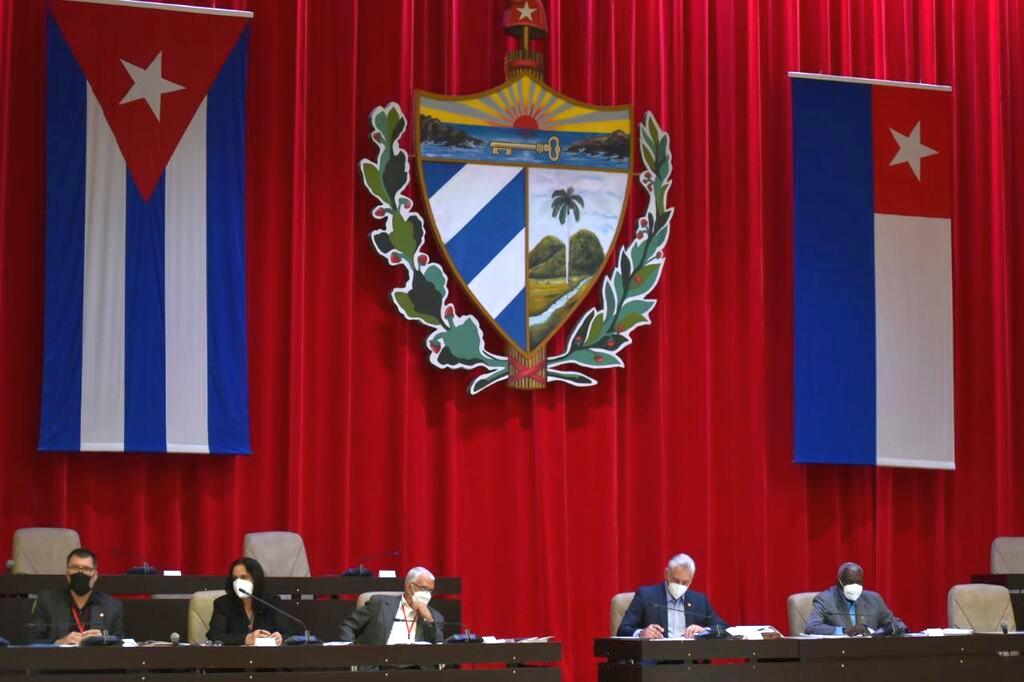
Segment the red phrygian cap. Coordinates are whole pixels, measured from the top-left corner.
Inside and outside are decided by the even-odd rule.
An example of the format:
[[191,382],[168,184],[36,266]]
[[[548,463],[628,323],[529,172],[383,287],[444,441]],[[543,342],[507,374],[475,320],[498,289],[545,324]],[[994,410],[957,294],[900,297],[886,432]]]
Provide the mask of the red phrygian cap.
[[504,11],[503,24],[505,32],[518,38],[523,39],[523,29],[528,27],[530,31],[530,38],[545,38],[548,33],[548,24],[545,10],[540,0],[508,0],[508,8]]

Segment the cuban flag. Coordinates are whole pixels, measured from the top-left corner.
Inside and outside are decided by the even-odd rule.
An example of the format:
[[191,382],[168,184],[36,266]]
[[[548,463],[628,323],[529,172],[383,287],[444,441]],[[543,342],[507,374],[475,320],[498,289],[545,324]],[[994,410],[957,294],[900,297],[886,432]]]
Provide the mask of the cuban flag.
[[951,228],[952,182],[951,91],[948,87],[791,73],[794,151],[794,461],[802,463],[836,463],[955,469]]
[[250,453],[245,308],[244,188],[245,102],[249,13],[114,0],[52,0],[47,17],[45,323],[40,450]]

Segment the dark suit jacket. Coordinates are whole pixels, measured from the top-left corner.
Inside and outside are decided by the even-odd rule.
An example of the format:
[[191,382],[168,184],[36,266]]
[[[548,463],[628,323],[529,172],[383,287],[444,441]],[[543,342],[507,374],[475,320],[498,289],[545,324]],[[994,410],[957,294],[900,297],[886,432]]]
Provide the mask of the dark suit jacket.
[[[853,625],[849,613],[849,604],[838,585],[832,587],[816,595],[813,601],[813,610],[805,628],[805,634],[833,634],[836,627],[848,628]],[[864,590],[856,603],[857,623],[865,625],[875,630],[880,629],[891,632],[893,625],[902,630],[907,631],[905,623],[894,616],[878,592]]]
[[[358,644],[383,645],[387,643],[392,631],[401,596],[374,595],[361,608],[357,609],[344,620],[340,629],[340,640],[345,641],[352,641]],[[433,618],[433,624],[428,624],[418,617],[415,638],[418,641],[437,643],[443,642],[443,617],[437,610],[428,606]]]
[[[46,590],[40,592],[33,606],[31,621],[29,627],[29,642],[54,642],[77,628],[72,611],[72,599],[69,587]],[[125,638],[123,605],[118,599],[94,589],[87,603],[79,615],[85,629],[106,630],[110,635]]]
[[[207,637],[209,641],[233,645],[242,645],[249,632],[249,625],[242,600],[232,594],[226,594],[214,600],[214,606]],[[279,613],[259,603],[254,603],[253,629],[262,629],[271,632],[279,632],[285,639],[294,634],[290,619]],[[262,595],[262,598],[280,608],[280,600],[277,595]]]
[[[668,608],[665,582],[638,588],[617,632],[617,636],[632,636],[636,630],[644,628],[652,624],[660,624],[667,634],[668,628]],[[710,627],[717,624],[723,627],[728,627],[713,609],[705,594],[691,590],[687,591],[684,598],[686,625],[696,624],[705,627]]]

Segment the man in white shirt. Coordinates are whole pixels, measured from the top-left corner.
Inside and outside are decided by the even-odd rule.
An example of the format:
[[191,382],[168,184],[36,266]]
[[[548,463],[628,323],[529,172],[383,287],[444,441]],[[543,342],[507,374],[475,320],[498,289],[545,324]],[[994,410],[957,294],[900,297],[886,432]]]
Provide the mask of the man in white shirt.
[[403,595],[375,595],[343,621],[340,630],[340,640],[363,644],[407,644],[417,641],[439,643],[443,642],[443,616],[435,609],[428,606],[435,586],[435,576],[424,567],[414,567],[406,575]]

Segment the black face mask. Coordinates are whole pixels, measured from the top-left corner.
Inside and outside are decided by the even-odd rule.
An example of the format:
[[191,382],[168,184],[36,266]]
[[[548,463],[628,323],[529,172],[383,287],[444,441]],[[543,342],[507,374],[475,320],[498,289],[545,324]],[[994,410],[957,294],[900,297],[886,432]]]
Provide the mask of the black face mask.
[[77,573],[70,576],[70,590],[79,596],[83,596],[89,593],[93,589],[90,585],[90,576],[88,576],[83,573]]

